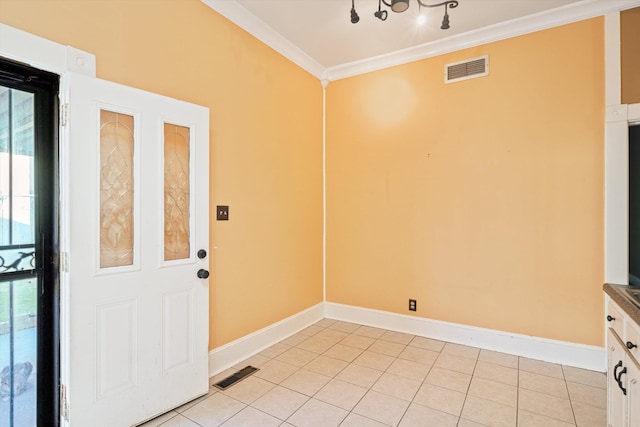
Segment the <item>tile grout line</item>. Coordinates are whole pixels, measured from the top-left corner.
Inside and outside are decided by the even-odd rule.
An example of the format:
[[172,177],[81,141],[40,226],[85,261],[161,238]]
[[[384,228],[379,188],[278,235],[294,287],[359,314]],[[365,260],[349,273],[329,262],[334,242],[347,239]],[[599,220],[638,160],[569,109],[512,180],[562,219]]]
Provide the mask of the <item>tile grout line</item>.
[[520,404],[520,357],[517,357],[517,368],[516,389],[516,427],[518,427],[520,410],[519,408]]
[[[385,373],[389,373],[391,375],[388,371],[395,361],[399,360],[399,355],[407,348],[408,348],[410,343],[413,339],[413,338],[406,344],[401,344],[405,347],[395,356],[393,356],[394,359],[384,371],[379,371],[382,373],[375,382],[370,386],[362,397],[354,406],[349,413],[345,419],[352,413],[357,415],[365,417],[363,418],[371,419],[374,421],[379,422],[378,420],[374,420],[373,419],[353,412],[353,411],[362,400],[367,395],[369,391],[376,391],[372,389],[381,379]],[[400,423],[406,414],[413,401],[420,388],[426,379],[427,373],[415,392],[414,393],[412,399],[408,402],[407,406],[400,417],[396,425]],[[369,349],[377,342],[383,341],[384,342],[389,342],[399,344],[393,341],[382,340],[383,334],[379,337],[374,339],[374,342],[361,351],[360,355]],[[390,356],[383,353],[379,353],[373,350],[368,350],[377,354],[381,354],[386,356]],[[344,424],[344,420],[340,423],[340,424]],[[358,358],[356,357],[354,361]],[[429,368],[429,372],[430,370],[432,368]],[[399,400],[404,400],[403,398]],[[400,359],[403,360],[405,359]],[[380,393],[383,394],[385,393]],[[396,396],[391,396],[394,397]]]
[[[477,357],[475,361],[474,368],[471,374],[471,378],[469,382],[469,384],[465,393],[465,397],[462,408],[461,408],[459,417],[458,422],[459,425],[461,418],[462,420],[462,414],[467,401],[467,399],[469,396],[469,392],[471,387],[471,383],[473,382],[474,375],[477,365],[478,360],[480,355],[480,350]],[[446,346],[446,343],[444,348],[443,346],[443,350]],[[468,420],[474,422],[476,422],[472,420]]]
[[[314,359],[308,362],[304,365],[302,367],[298,367],[298,371],[308,365],[314,360],[323,355],[331,348],[340,343],[345,339],[353,334],[353,332],[348,332],[337,329],[331,328],[331,326],[323,328],[324,330],[329,329],[337,331],[346,333],[347,335],[341,339],[337,341],[328,349],[321,353],[315,353],[318,355]],[[333,380],[342,381],[336,377],[345,370],[348,366],[352,365],[355,360],[358,356],[350,362],[346,361],[347,365],[341,369],[332,377],[331,376],[327,384]],[[325,387],[323,386],[307,399],[304,404],[290,415],[287,419],[282,422],[288,422],[288,421],[300,408],[310,400],[315,398],[315,396]],[[370,386],[365,393],[359,401],[355,404],[351,410],[347,411],[347,415],[345,417],[340,423],[341,425],[347,417],[351,414],[353,410],[371,388]],[[340,409],[345,410],[344,408],[341,408],[330,403],[319,399],[315,399],[324,403]],[[364,349],[357,348],[361,351],[360,355],[369,348],[373,344],[371,344]],[[319,332],[309,337],[309,339],[319,334]],[[299,348],[298,345],[305,341],[302,341],[297,345],[293,347]],[[344,381],[349,384],[356,385],[346,381]],[[293,373],[287,377],[288,379]],[[299,393],[299,392],[289,389],[290,390]],[[335,360],[341,360],[340,358]],[[277,387],[280,384],[276,384]],[[328,355],[324,357],[329,357]],[[283,381],[287,380],[285,378]],[[345,346],[348,346],[346,343]],[[355,348],[350,346],[348,347]]]
[[[336,379],[338,375],[346,369],[350,365],[354,364],[355,360],[359,357],[372,346],[375,342],[379,340],[380,337],[376,338],[372,338],[375,340],[373,342],[363,349],[358,349],[362,351],[357,356],[335,375],[333,378]],[[345,419],[349,417],[352,413],[356,415],[360,415],[353,412],[353,411],[371,389],[372,386],[368,388],[362,396],[353,406],[350,410],[348,410],[347,414],[343,420],[341,421],[339,425],[343,424]],[[353,335],[353,332],[352,332],[337,343],[336,345],[341,342],[349,336]],[[367,417],[364,418],[370,419],[374,421],[378,421]],[[352,383],[345,381],[350,384]]]
[[571,398],[571,396],[567,382],[564,367],[565,366],[561,365],[561,370],[565,387],[567,391],[567,395],[569,399],[569,403],[570,405],[575,426],[578,426],[578,424],[574,408],[573,401]]
[[[414,393],[412,398],[409,402],[407,406],[400,417],[397,424],[395,425],[399,425],[402,421],[410,407],[413,402],[413,400],[418,392],[420,388],[426,379],[426,374],[425,377],[419,386]],[[389,367],[393,365],[393,361],[387,368],[388,369],[383,372],[388,372]],[[410,345],[408,344],[407,343],[404,347],[403,351]],[[397,355],[394,360],[395,361],[399,359]],[[402,352],[398,353],[401,354]],[[382,378],[382,374],[381,377],[379,378]],[[429,370],[430,371],[431,367]],[[428,371],[427,374],[428,376]]]

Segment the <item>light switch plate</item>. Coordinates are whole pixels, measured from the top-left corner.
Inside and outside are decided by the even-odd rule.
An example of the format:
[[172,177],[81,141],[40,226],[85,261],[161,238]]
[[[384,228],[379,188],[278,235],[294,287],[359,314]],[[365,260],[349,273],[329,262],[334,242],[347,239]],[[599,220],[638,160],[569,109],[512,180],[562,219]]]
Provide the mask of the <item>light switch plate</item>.
[[216,209],[217,213],[217,220],[221,220],[224,221],[229,220],[229,206],[226,206],[218,205]]

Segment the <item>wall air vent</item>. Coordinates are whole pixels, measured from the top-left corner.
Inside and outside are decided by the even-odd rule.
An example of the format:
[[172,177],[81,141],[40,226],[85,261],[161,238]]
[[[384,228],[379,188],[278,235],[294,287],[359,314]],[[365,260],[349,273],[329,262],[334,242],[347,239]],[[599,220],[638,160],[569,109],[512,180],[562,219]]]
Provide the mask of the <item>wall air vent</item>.
[[445,66],[445,83],[449,83],[479,77],[485,76],[489,74],[489,70],[488,55],[484,55],[484,56],[463,61],[447,64]]

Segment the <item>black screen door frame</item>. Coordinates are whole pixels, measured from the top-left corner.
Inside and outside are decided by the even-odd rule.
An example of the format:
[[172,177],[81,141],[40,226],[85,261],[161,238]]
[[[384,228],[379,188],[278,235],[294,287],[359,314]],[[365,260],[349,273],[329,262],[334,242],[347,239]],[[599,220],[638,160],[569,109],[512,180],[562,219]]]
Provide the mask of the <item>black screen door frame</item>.
[[37,426],[58,426],[60,421],[60,369],[59,288],[58,244],[59,156],[58,120],[59,102],[59,75],[8,60],[0,57],[0,85],[14,89],[32,93],[34,97],[34,164],[35,224],[35,269],[30,271],[19,271],[2,274],[0,280],[14,280],[37,277],[38,288],[37,295],[38,314],[37,319]]

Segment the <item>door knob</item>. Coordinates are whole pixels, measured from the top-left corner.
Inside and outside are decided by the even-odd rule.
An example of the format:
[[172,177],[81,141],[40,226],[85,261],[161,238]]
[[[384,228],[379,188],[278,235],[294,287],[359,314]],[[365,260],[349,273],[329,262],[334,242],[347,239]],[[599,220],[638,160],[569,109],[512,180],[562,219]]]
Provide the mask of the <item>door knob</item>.
[[197,253],[197,257],[200,259],[204,259],[207,255],[207,254],[206,250],[202,249],[199,249]]
[[197,273],[197,277],[201,279],[207,279],[209,276],[209,271],[208,271],[204,269],[199,269]]

